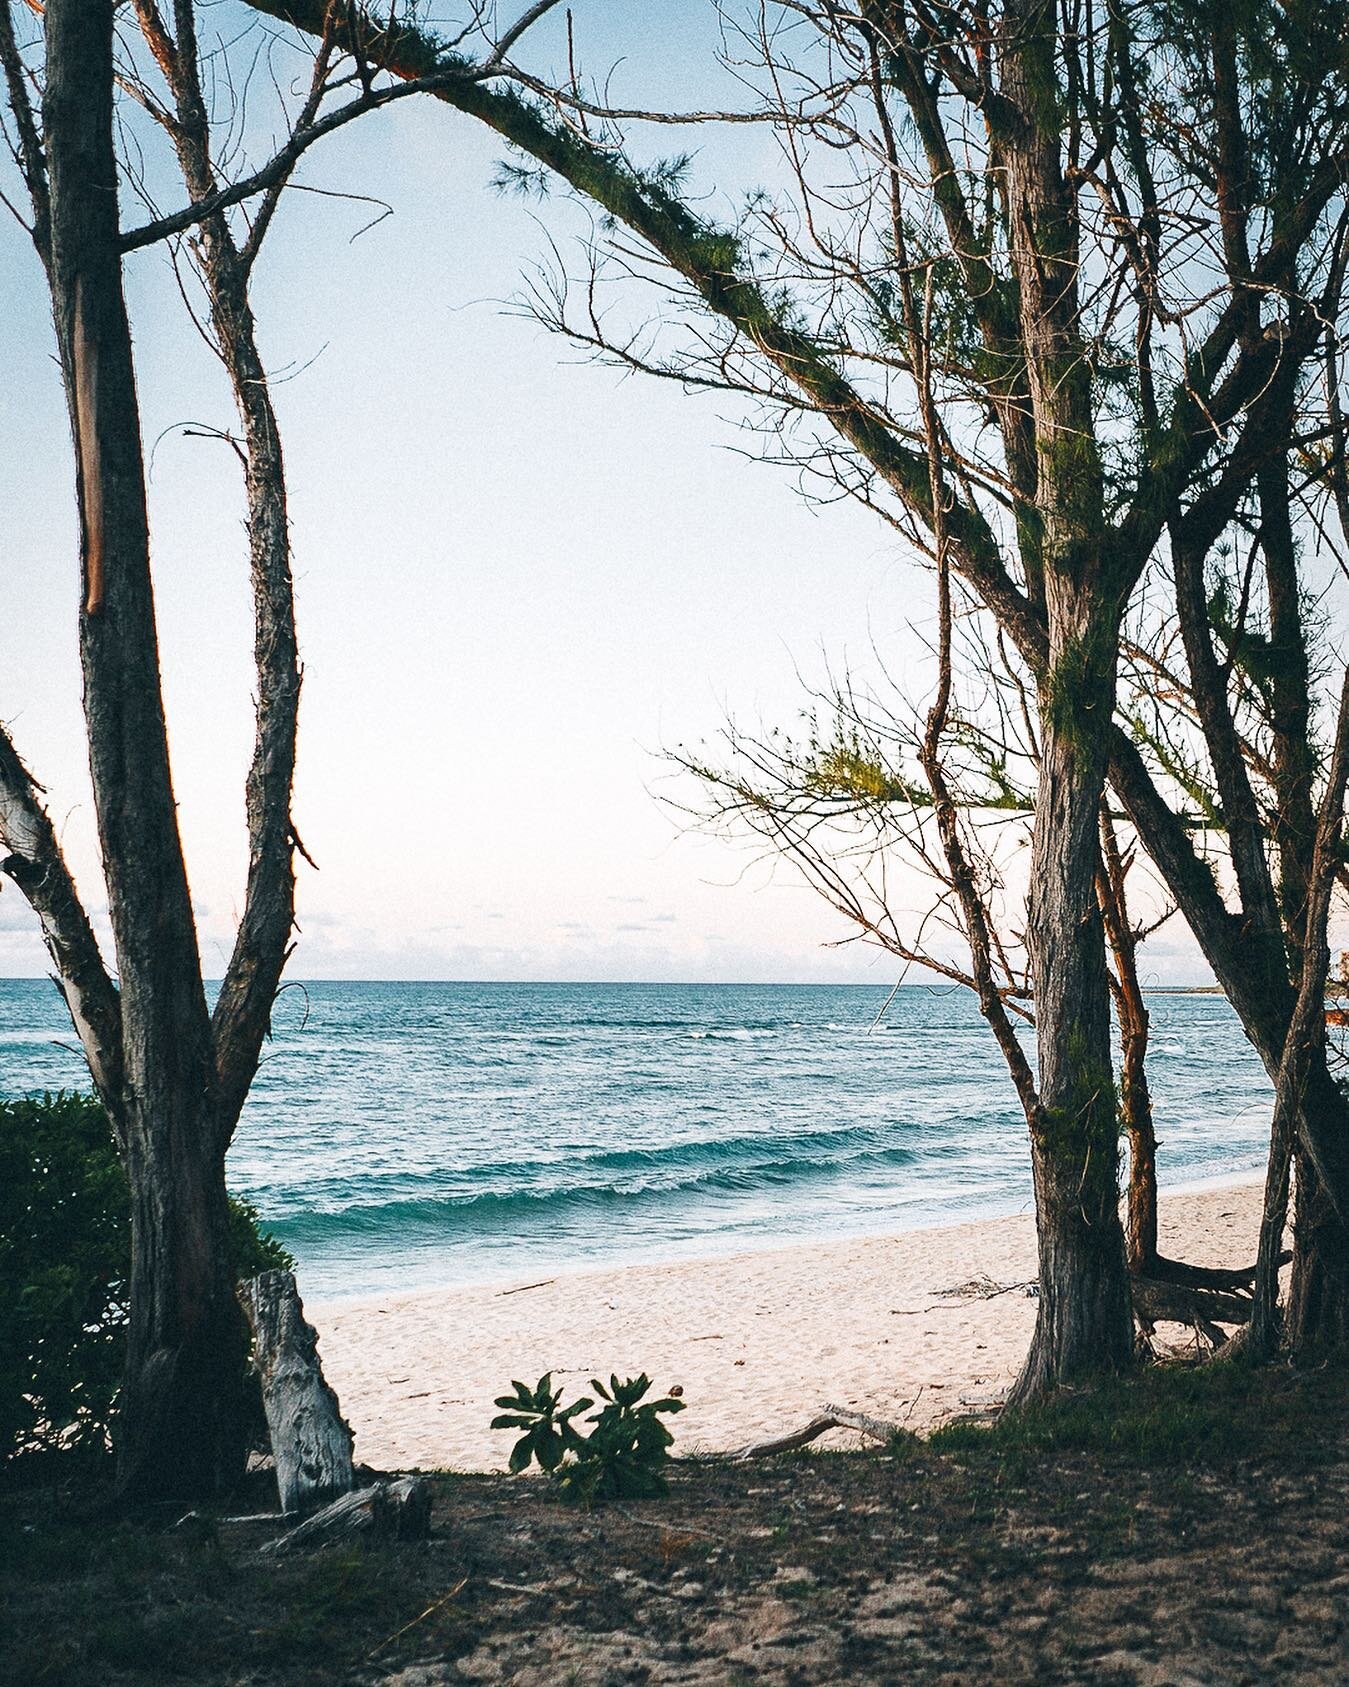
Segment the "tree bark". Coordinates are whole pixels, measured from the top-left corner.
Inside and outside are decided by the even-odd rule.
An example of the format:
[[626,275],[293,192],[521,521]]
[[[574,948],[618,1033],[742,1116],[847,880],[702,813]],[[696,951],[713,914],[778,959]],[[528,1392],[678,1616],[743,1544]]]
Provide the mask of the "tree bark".
[[1012,266],[1016,276],[1035,430],[1048,660],[1039,677],[1040,759],[1032,843],[1028,936],[1036,1014],[1040,1104],[1030,1120],[1041,1285],[1035,1335],[1010,1403],[1020,1404],[1070,1380],[1127,1366],[1133,1354],[1133,1325],[1118,1204],[1118,1148],[1105,939],[1097,895],[1100,805],[1104,789],[1122,604],[1106,525],[1089,364],[1079,329],[1077,227],[1073,199],[1062,174],[1060,125],[1054,102],[1056,14],[1050,0],[1016,0],[1005,7],[1001,36],[1002,90],[1020,119],[1003,144]]
[[1099,899],[1115,970],[1113,991],[1122,1049],[1120,1115],[1129,1147],[1129,1172],[1126,1196],[1125,1240],[1128,1269],[1133,1277],[1151,1275],[1158,1265],[1156,1138],[1146,1064],[1150,1021],[1137,971],[1137,936],[1130,924],[1126,888],[1127,862],[1122,854],[1107,806],[1101,805],[1102,868]]
[[[281,975],[290,950],[294,918],[294,854],[298,842],[291,815],[301,681],[291,567],[286,480],[281,440],[248,292],[252,266],[284,182],[284,176],[269,192],[245,245],[240,245],[222,209],[203,218],[194,254],[208,295],[217,349],[227,372],[242,427],[250,569],[254,603],[254,663],[258,681],[255,744],[246,784],[249,867],[243,915],[212,1017],[222,1154],[230,1139],[256,1070]],[[189,197],[199,204],[218,190],[209,122],[202,90],[193,0],[174,0],[175,40],[154,0],[135,0],[140,26],[173,94],[176,121],[168,125]],[[318,108],[325,56],[298,122],[302,129]]]
[[1040,1290],[1035,1337],[1008,1404],[1020,1404],[1083,1375],[1126,1368],[1133,1356],[1133,1329],[1118,1192],[1118,1147],[1107,978],[1101,918],[1095,895],[1099,803],[1105,768],[1103,735],[1092,718],[1091,690],[1101,702],[1099,679],[1084,689],[1061,723],[1046,709],[1032,854],[1029,932],[1036,1008],[1040,1109],[1030,1126],[1036,1203]]
[[0,725],[0,842],[8,852],[0,867],[15,883],[39,918],[46,944],[97,1092],[114,1119],[121,1092],[121,1032],[118,993],[107,972],[95,938],[37,786],[15,750],[4,728]]
[[[1156,864],[1272,1081],[1277,1082],[1295,1005],[1295,994],[1280,954],[1276,960],[1269,938],[1241,915],[1228,912],[1209,869],[1200,861],[1175,814],[1162,801],[1135,747],[1118,727],[1111,734],[1111,780],[1152,860]],[[1309,1052],[1305,1088],[1292,1121],[1296,1178],[1303,1197],[1298,1204],[1308,1215],[1296,1253],[1285,1334],[1293,1346],[1326,1350],[1338,1329],[1349,1332],[1349,1230],[1342,1216],[1349,1206],[1349,1099],[1329,1072],[1323,1046]],[[1327,1170],[1340,1199],[1332,1200],[1326,1181]]]
[[131,1311],[126,1380],[119,1414],[117,1483],[126,1499],[198,1499],[225,1493],[241,1472],[246,1448],[245,1333],[228,1266],[228,1220],[210,1031],[169,765],[151,581],[139,412],[121,273],[112,123],[112,5],[109,0],[50,0],[45,15],[47,81],[43,123],[50,183],[52,302],[76,449],[84,588],[80,640],[92,782],[120,983],[122,1074],[112,1110],[124,1143],[132,1213]]
[[[1294,1156],[1295,1177],[1293,1258],[1284,1323],[1285,1340],[1291,1352],[1299,1357],[1314,1358],[1349,1350],[1349,1227],[1328,1195],[1312,1161],[1295,1145]],[[1349,1131],[1349,1119],[1343,1119],[1342,1127]]]

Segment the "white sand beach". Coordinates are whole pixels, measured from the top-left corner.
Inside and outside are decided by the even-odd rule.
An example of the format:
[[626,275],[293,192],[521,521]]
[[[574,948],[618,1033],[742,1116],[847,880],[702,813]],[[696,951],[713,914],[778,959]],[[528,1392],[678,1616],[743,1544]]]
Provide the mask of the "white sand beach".
[[[592,1375],[651,1373],[661,1390],[681,1384],[688,1410],[672,1421],[679,1450],[724,1450],[799,1428],[827,1401],[927,1429],[1005,1387],[1014,1376],[1034,1326],[1035,1302],[1023,1287],[1035,1274],[1034,1225],[1029,1215],[867,1238],[807,1244],[770,1251],[570,1273],[533,1287],[524,1280],[312,1306],[324,1366],[355,1432],[357,1457],[380,1468],[503,1469],[513,1436],[489,1429],[494,1399],[516,1377],[532,1382],[549,1370],[574,1399]],[[1165,1195],[1159,1208],[1162,1252],[1199,1264],[1234,1265],[1254,1259],[1261,1200],[1258,1180]],[[1010,1288],[989,1298],[949,1293],[977,1278]],[[849,1435],[835,1431],[823,1444],[847,1444]]]

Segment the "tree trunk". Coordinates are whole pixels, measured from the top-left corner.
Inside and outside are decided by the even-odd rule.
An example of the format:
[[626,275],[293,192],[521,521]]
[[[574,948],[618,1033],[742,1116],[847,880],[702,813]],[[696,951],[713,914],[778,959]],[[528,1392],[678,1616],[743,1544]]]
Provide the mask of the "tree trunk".
[[[228,1206],[222,1164],[214,1154],[206,1164],[187,1139],[211,1140],[199,1118],[193,1131],[164,1133],[133,1130],[127,1164],[132,1196],[132,1266],[127,1368],[117,1421],[118,1488],[133,1501],[185,1501],[226,1497],[239,1482],[247,1454],[251,1412],[247,1373],[247,1331],[230,1268]],[[161,1135],[180,1138],[165,1147]],[[183,1157],[174,1163],[175,1146]]]
[[1051,91],[1057,86],[1057,15],[1050,0],[1009,0],[1000,23],[1001,87],[1020,119],[1003,144],[1011,262],[1016,279],[1034,422],[1048,661],[1039,679],[1040,761],[1033,834],[1028,939],[1036,1013],[1040,1104],[1030,1119],[1041,1285],[1035,1336],[1011,1399],[1018,1404],[1083,1375],[1123,1368],[1133,1357],[1133,1324],[1118,1203],[1118,1145],[1104,930],[1097,897],[1099,830],[1125,581],[1118,573],[1105,514],[1091,369],[1080,327],[1078,227],[1074,197],[1063,174],[1061,122]]
[[[293,853],[297,843],[291,809],[301,679],[291,569],[286,481],[281,439],[249,298],[251,269],[277,200],[269,196],[255,214],[246,243],[241,248],[223,210],[203,219],[194,255],[208,295],[218,351],[228,373],[242,427],[250,569],[254,601],[254,657],[257,680],[256,740],[246,786],[249,862],[245,900],[233,950],[212,1015],[222,1130],[231,1135],[255,1073],[281,974],[289,954],[294,920]],[[212,163],[210,127],[201,85],[193,8],[176,7],[177,41],[170,39],[155,6],[138,4],[142,28],[173,92],[177,121],[172,134],[185,185],[193,202],[207,201],[220,185]],[[318,96],[312,93],[304,108],[312,115]]]
[[1036,1009],[1040,1110],[1031,1127],[1039,1254],[1040,1297],[1033,1343],[1011,1398],[1018,1404],[1079,1376],[1126,1367],[1133,1356],[1133,1329],[1118,1192],[1118,1144],[1104,935],[1097,894],[1099,808],[1105,768],[1103,724],[1109,721],[1111,660],[1074,661],[1080,642],[1055,668],[1062,680],[1071,668],[1073,679],[1044,700],[1040,772],[1032,851],[1029,933]]
[[1129,1149],[1129,1174],[1126,1199],[1126,1256],[1130,1272],[1146,1276],[1155,1268],[1158,1258],[1156,1139],[1149,1088],[1145,1074],[1146,1034],[1131,1028],[1124,1031],[1123,1065],[1121,1095],[1121,1116]]
[[1120,1116],[1129,1146],[1129,1172],[1126,1200],[1126,1255],[1129,1271],[1134,1276],[1152,1276],[1158,1263],[1156,1144],[1150,1089],[1146,1067],[1150,1022],[1137,970],[1137,935],[1130,924],[1125,880],[1130,864],[1121,852],[1107,804],[1101,805],[1102,869],[1099,898],[1115,969],[1113,991],[1122,1049]]
[[138,406],[121,271],[112,122],[112,5],[109,0],[49,0],[45,13],[47,84],[43,112],[51,196],[51,286],[54,316],[76,450],[84,588],[80,638],[92,782],[120,983],[123,1071],[114,1113],[125,1148],[132,1212],[131,1328],[118,1434],[118,1483],[125,1498],[195,1500],[217,1496],[233,1485],[245,1457],[244,1331],[228,1264],[228,1223],[212,1044],[171,779],[160,684]]
[[1317,1358],[1349,1349],[1349,1226],[1336,1210],[1307,1154],[1295,1147],[1294,1247],[1285,1324],[1286,1344],[1297,1357]]

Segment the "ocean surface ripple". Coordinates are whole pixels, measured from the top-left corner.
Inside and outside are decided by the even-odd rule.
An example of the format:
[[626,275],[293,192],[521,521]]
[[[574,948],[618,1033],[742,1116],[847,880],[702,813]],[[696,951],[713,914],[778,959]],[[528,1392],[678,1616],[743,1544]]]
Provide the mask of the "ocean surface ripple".
[[[603,1261],[666,1257],[898,1229],[1028,1209],[1031,1186],[1025,1128],[1005,1068],[968,992],[904,987],[871,1031],[888,989],[869,986],[316,983],[282,993],[269,1046],[228,1162],[231,1188],[255,1202],[271,1230],[299,1257],[304,1292],[325,1299],[476,1279],[514,1278]],[[1270,1118],[1268,1084],[1226,1001],[1217,995],[1151,995],[1153,1081],[1163,1181],[1173,1185],[1259,1168]],[[88,1085],[61,1000],[46,981],[0,981],[0,1096]]]

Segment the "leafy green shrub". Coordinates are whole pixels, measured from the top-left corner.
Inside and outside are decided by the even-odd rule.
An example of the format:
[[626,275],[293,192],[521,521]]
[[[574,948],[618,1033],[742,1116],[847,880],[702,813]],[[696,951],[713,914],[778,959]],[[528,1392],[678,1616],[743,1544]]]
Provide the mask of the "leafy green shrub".
[[510,1410],[492,1419],[491,1428],[520,1428],[524,1432],[510,1453],[509,1470],[517,1475],[535,1461],[546,1474],[555,1471],[569,1451],[574,1455],[584,1450],[585,1441],[570,1421],[595,1403],[585,1396],[564,1410],[559,1410],[562,1389],[552,1390],[550,1373],[543,1376],[533,1390],[520,1381],[513,1381],[514,1395],[498,1397],[495,1403]]
[[561,1409],[561,1389],[554,1390],[549,1373],[532,1389],[520,1381],[513,1382],[514,1394],[498,1397],[495,1404],[508,1409],[492,1421],[492,1428],[518,1428],[524,1432],[512,1450],[508,1468],[516,1474],[535,1462],[555,1481],[564,1497],[589,1507],[614,1498],[644,1498],[663,1494],[668,1489],[663,1469],[674,1437],[659,1416],[684,1410],[684,1401],[674,1398],[644,1401],[652,1382],[645,1374],[622,1382],[612,1375],[608,1390],[595,1378],[590,1385],[606,1404],[586,1422],[593,1427],[589,1436],[582,1436],[573,1421],[596,1402],[587,1396]]
[[[106,1114],[93,1097],[62,1093],[0,1104],[0,1465],[19,1454],[60,1449],[90,1453],[106,1451],[124,1359],[130,1250],[129,1194]],[[258,1214],[244,1201],[231,1201],[231,1247],[239,1276],[295,1264],[284,1248],[259,1228]]]

